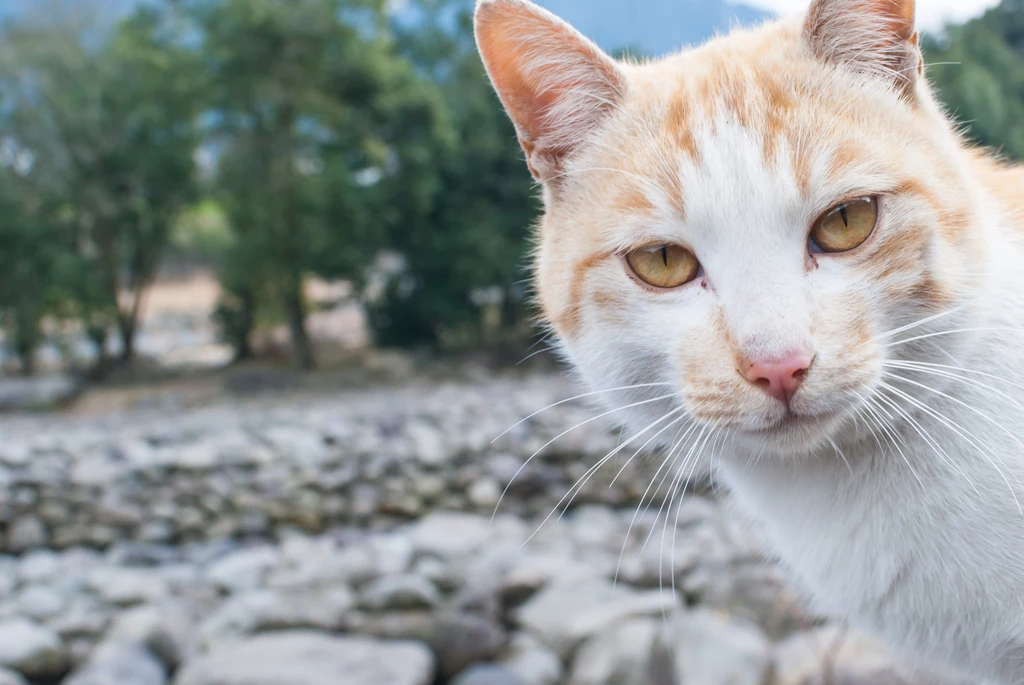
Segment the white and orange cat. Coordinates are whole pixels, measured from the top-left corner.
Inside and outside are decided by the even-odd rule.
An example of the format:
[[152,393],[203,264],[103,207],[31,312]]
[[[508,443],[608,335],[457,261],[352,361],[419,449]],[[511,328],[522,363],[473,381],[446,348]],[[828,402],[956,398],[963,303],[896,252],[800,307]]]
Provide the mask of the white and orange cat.
[[490,77],[516,127],[530,170],[545,190],[535,269],[539,302],[567,357],[612,409],[631,404],[629,426],[670,446],[664,473],[677,488],[689,460],[711,460],[739,507],[761,527],[773,551],[822,610],[873,631],[926,663],[945,663],[975,677],[1024,684],[1024,440],[1024,201],[1024,172],[967,145],[929,90],[915,29],[913,0],[816,0],[804,16],[725,36],[664,59],[640,63],[616,62],[565,23],[526,0],[478,0],[476,38]]

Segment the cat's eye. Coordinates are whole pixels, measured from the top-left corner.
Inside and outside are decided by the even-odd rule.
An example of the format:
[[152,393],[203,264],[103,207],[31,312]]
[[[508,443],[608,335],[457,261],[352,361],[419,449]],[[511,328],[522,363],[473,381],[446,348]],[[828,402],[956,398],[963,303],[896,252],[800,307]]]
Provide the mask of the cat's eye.
[[658,288],[669,289],[681,286],[694,280],[700,274],[700,265],[695,255],[690,250],[677,245],[666,244],[643,247],[626,254],[626,260],[634,275],[647,284]]
[[874,197],[866,197],[844,202],[829,210],[815,222],[810,234],[810,241],[813,248],[825,253],[838,253],[850,251],[864,243],[873,234],[878,218],[878,200]]

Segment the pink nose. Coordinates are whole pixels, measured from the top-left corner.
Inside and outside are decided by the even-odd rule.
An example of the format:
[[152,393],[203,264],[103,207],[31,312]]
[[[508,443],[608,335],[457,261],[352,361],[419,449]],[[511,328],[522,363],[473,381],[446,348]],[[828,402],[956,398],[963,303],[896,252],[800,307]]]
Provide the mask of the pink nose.
[[787,403],[803,381],[813,361],[813,357],[805,352],[795,352],[785,355],[781,360],[763,361],[756,361],[749,364],[745,376],[749,381],[762,389],[771,396]]

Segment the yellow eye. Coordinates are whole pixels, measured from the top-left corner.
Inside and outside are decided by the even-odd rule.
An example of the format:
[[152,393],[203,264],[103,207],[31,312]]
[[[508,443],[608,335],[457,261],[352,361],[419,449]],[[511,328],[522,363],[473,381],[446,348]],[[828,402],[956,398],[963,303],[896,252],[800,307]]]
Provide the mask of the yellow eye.
[[826,253],[839,253],[852,250],[865,242],[874,231],[878,217],[878,200],[873,197],[865,197],[845,202],[828,211],[816,221],[810,234],[811,245]]
[[626,261],[636,276],[651,286],[669,289],[681,286],[695,279],[700,271],[700,265],[694,254],[685,248],[675,245],[655,245],[637,249],[627,254]]

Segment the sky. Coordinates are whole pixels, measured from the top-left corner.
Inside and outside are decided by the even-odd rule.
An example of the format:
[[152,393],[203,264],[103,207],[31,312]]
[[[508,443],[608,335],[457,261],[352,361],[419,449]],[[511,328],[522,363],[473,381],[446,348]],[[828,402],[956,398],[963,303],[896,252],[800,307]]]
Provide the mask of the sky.
[[[923,29],[932,31],[942,28],[944,23],[952,21],[960,22],[978,15],[988,8],[998,4],[998,0],[917,0],[917,10],[919,26]],[[809,0],[744,0],[747,4],[770,10],[779,14],[788,14],[803,11],[809,4]]]

